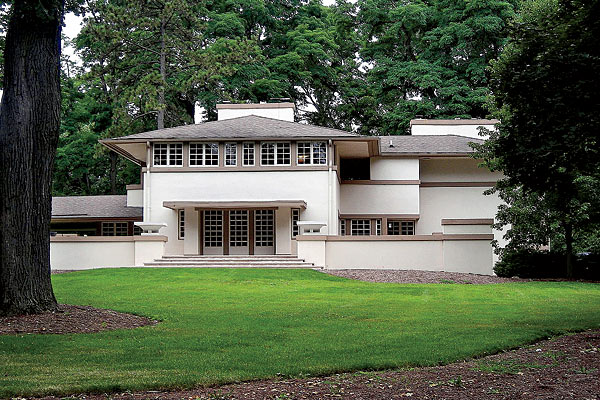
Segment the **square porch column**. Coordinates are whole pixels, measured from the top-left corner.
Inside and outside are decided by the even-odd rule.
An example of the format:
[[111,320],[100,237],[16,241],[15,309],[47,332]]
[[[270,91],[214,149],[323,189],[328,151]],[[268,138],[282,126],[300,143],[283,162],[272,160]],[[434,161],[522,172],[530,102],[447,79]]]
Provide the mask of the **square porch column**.
[[185,230],[183,251],[184,255],[199,255],[199,212],[195,208],[191,207],[186,207],[185,209],[184,231]]

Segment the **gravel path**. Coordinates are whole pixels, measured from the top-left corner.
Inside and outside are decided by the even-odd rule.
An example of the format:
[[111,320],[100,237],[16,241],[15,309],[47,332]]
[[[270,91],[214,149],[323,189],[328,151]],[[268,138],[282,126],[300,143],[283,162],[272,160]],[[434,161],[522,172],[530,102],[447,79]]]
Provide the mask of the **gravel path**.
[[363,269],[344,269],[340,270],[321,270],[319,271],[332,275],[352,279],[372,282],[393,283],[445,283],[450,284],[454,283],[463,284],[492,284],[512,282],[523,282],[528,280],[516,278],[502,278],[495,276],[471,274],[469,273],[441,272],[412,270],[385,270]]

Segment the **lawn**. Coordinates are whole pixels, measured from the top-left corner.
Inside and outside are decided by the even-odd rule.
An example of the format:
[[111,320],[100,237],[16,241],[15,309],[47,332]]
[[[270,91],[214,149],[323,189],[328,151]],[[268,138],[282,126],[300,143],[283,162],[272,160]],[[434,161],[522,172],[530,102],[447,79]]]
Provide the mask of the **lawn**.
[[542,282],[489,285],[432,285],[367,283],[330,276],[311,270],[203,269],[106,269],[53,275],[55,292],[60,303],[89,305],[148,316],[162,321],[158,326],[91,334],[0,336],[0,397],[53,393],[62,394],[77,392],[190,387],[278,376],[304,376],[342,371],[434,365],[514,347],[554,334],[600,327],[600,284]]

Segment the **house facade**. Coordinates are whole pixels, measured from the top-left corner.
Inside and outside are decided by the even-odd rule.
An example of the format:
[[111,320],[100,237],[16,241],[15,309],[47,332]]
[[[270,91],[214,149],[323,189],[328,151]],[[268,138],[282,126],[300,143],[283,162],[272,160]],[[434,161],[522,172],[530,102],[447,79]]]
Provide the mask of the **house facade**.
[[149,235],[163,238],[160,250],[151,253],[166,256],[240,256],[295,255],[317,266],[328,268],[402,268],[492,273],[493,259],[491,239],[502,240],[500,232],[493,232],[491,226],[499,201],[496,197],[482,195],[501,176],[479,167],[469,143],[481,141],[475,137],[478,126],[494,127],[492,120],[415,120],[410,124],[414,135],[373,137],[294,122],[294,106],[291,102],[270,104],[218,104],[218,121],[159,130],[106,140],[100,142],[141,167],[141,185],[128,185],[127,206],[143,209],[142,222],[135,222]]

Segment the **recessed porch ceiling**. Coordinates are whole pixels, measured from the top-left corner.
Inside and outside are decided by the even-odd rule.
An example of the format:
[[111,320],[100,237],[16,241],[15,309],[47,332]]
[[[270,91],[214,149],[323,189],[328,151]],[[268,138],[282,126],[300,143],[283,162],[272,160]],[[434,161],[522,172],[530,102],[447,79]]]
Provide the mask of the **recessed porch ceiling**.
[[175,210],[190,207],[201,209],[253,209],[286,207],[306,209],[306,202],[302,200],[258,200],[256,201],[164,201],[162,206]]

